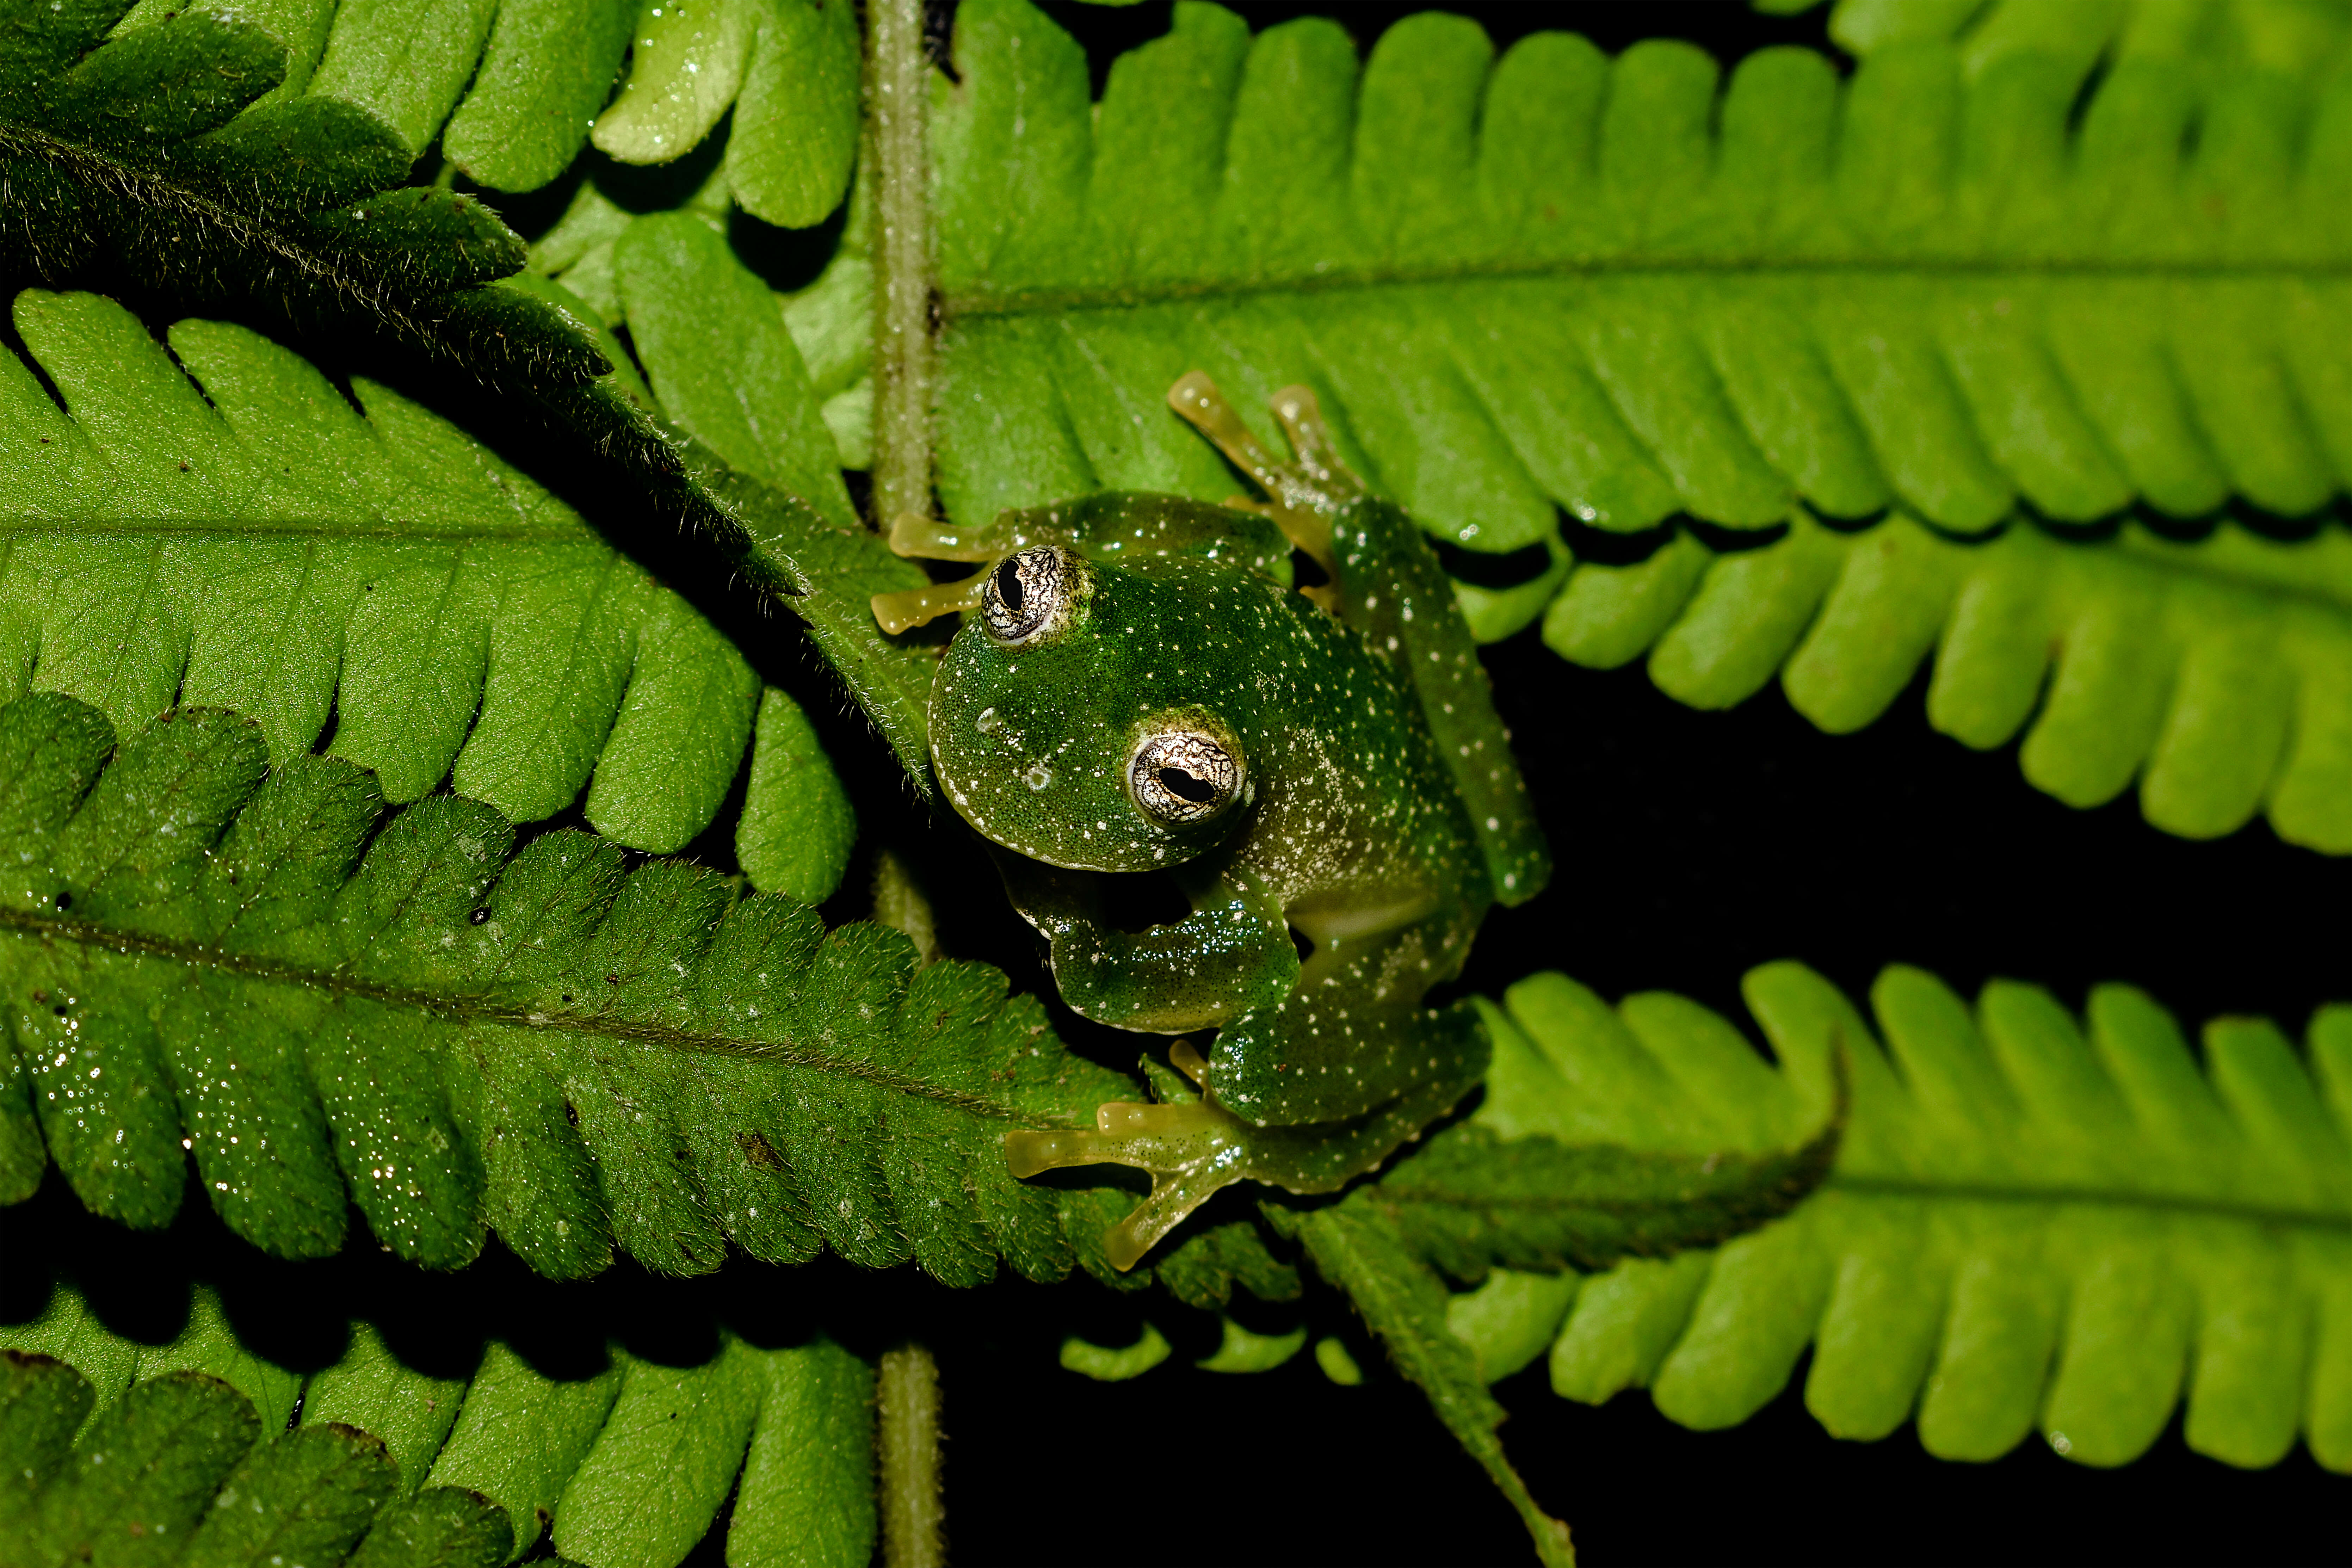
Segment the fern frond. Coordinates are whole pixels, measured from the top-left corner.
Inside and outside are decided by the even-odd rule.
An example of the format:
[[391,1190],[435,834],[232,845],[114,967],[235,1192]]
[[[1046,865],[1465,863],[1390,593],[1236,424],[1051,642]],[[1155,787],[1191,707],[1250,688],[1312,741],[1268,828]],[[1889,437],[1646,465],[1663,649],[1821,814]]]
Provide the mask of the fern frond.
[[[543,283],[498,284],[526,259],[520,241],[478,202],[431,186],[393,191],[470,76],[485,104],[482,134],[501,148],[532,140],[520,127],[547,110],[535,51],[589,48],[594,28],[570,26],[564,0],[531,0],[502,10],[484,76],[473,72],[493,8],[469,4],[439,7],[419,28],[405,5],[362,0],[339,9],[331,33],[311,26],[321,12],[301,6],[277,20],[325,54],[303,93],[284,94],[288,56],[277,36],[241,17],[145,8],[95,50],[116,13],[106,4],[30,13],[0,63],[0,170],[12,190],[0,255],[37,279],[64,281],[100,260],[183,301],[236,300],[310,321],[352,321],[466,368],[609,454],[648,490],[656,510],[714,536],[760,588],[785,597],[919,779],[922,745],[917,691],[929,673],[922,649],[891,644],[874,633],[865,602],[921,574],[852,530],[830,439],[818,442],[824,462],[780,476],[807,487],[819,511],[726,468],[610,381],[623,356],[586,313]],[[726,0],[792,60],[816,32],[846,38],[847,15],[795,0]],[[850,148],[842,143],[838,171],[809,180],[792,156],[746,153],[772,189],[800,184],[824,205],[801,221],[813,222],[837,203]],[[813,69],[832,121],[855,110],[855,53]],[[543,175],[560,173],[575,138]],[[691,75],[699,56],[670,62]]]
[[1937,528],[1980,532],[2022,508],[2070,522],[2104,518],[2143,500],[2176,517],[2208,514],[2234,494],[2281,517],[2310,515],[2340,491],[2352,458],[2342,185],[2352,161],[2352,90],[2152,54],[2120,61],[2069,121],[2089,63],[2026,51],[1970,74],[1955,50],[1922,46],[1872,58],[1849,84],[1804,52],[1764,50],[1719,87],[1715,64],[1690,46],[1645,42],[1612,60],[1575,37],[1534,35],[1499,61],[1473,23],[1430,14],[1390,28],[1362,68],[1336,25],[1308,18],[1252,37],[1236,16],[1185,5],[1171,36],[1122,58],[1095,116],[1077,46],[1023,0],[979,0],[959,11],[957,85],[938,89],[940,278],[945,310],[942,493],[960,517],[1113,487],[1214,494],[1231,482],[1153,404],[1183,367],[1205,369],[1252,407],[1276,384],[1303,378],[1347,424],[1347,458],[1442,535],[1475,550],[1511,551],[1544,538],[1559,506],[1595,527],[1639,531],[1679,512],[1734,529],[1776,525],[1800,498],[1823,515],[1862,519],[1898,502]]
[[286,79],[283,42],[254,22],[205,11],[163,16],[105,38],[111,5],[28,9],[0,76],[0,169],[11,188],[0,247],[11,268],[41,279],[64,278],[100,258],[187,302],[257,294],[304,315],[346,320],[472,363],[480,372],[558,383],[588,381],[604,368],[591,342],[533,320],[528,300],[482,285],[519,268],[525,250],[497,216],[470,197],[428,187],[399,190],[415,153],[384,118],[336,98],[299,96],[245,110]]
[[1575,1560],[1568,1524],[1543,1512],[1504,1453],[1496,1430],[1506,1415],[1485,1387],[1472,1350],[1448,1330],[1444,1286],[1435,1272],[1418,1258],[1384,1215],[1349,1201],[1300,1216],[1297,1233],[1321,1275],[1348,1294],[1383,1344],[1401,1373],[1425,1392],[1436,1415],[1519,1514],[1540,1561],[1549,1568],[1568,1568]]
[[1625,1264],[1567,1291],[1525,1294],[1525,1311],[1458,1315],[1457,1322],[1496,1342],[1528,1333],[1526,1313],[1566,1314],[1549,1353],[1554,1389],[1590,1402],[1643,1384],[1671,1418],[1696,1428],[1735,1425],[1773,1398],[1810,1344],[1807,1405],[1834,1435],[1874,1439],[1916,1416],[1923,1446],[1941,1458],[1990,1459],[2039,1428],[2060,1453],[2095,1466],[2127,1462],[2162,1433],[2186,1384],[2189,1447],[2241,1467],[2274,1464],[2300,1436],[2324,1467],[2352,1470],[2352,1007],[2329,1006],[2314,1017],[2302,1055],[2265,1020],[2219,1018],[2205,1027],[2202,1068],[2168,1016],[2137,990],[2099,987],[2080,1023],[2041,989],[1994,982],[1972,1008],[1921,971],[1890,967],[1872,989],[1877,1035],[1831,985],[1801,966],[1782,963],[1750,972],[1743,994],[1786,1068],[1768,1068],[1729,1022],[1680,997],[1648,993],[1611,1006],[1558,973],[1523,980],[1507,996],[1517,1031],[1501,1035],[1480,1121],[1498,1132],[1673,1152],[1782,1147],[1819,1112],[1827,1041],[1842,1040],[1853,1064],[1853,1110],[1833,1172],[1790,1218],[1713,1252]]
[[635,457],[638,471],[687,523],[711,531],[753,583],[777,595],[798,615],[920,791],[929,791],[927,710],[936,643],[920,637],[885,637],[872,620],[870,597],[923,584],[925,575],[859,525],[835,464],[860,468],[872,460],[870,202],[855,199],[837,251],[817,282],[793,295],[776,295],[733,254],[720,234],[725,195],[708,185],[671,210],[635,216],[604,196],[593,180],[583,182],[568,214],[534,247],[529,284],[597,333],[627,323],[635,361],[606,335],[612,363],[643,370],[674,425],[653,426],[606,388],[563,411],[572,425]]
[[285,74],[262,108],[308,98],[351,105],[370,113],[414,159],[438,141],[444,156],[476,184],[499,192],[530,192],[562,175],[588,142],[623,163],[664,163],[689,153],[731,109],[735,136],[724,165],[730,191],[746,210],[769,222],[803,227],[819,222],[839,204],[854,163],[857,131],[858,49],[854,14],[807,0],[715,0],[709,4],[641,5],[635,0],[474,0],[422,8],[378,0],[299,0],[259,7],[222,4],[184,8],[172,0],[142,0],[134,7],[94,5],[90,36],[127,37],[163,25],[185,10],[261,23],[286,47]]
[[[2308,79],[2322,78],[2342,59],[2352,38],[2352,17],[2339,6],[2241,6],[2220,0],[2195,0],[2178,5],[2127,0],[2100,5],[2045,5],[2027,0],[1838,0],[1829,17],[1830,36],[1857,58],[1911,44],[1945,41],[1958,46],[1965,68],[1975,75],[2020,52],[2056,55],[2087,64],[2105,57],[2126,59],[2153,55],[2177,58],[2191,50],[2196,59],[2236,68],[2252,64],[2269,72]],[[1791,12],[1809,8],[1820,0],[1784,3],[1777,8]]]
[[[299,356],[244,329],[199,321],[180,321],[159,345],[126,310],[94,296],[25,292],[13,315],[32,363],[0,353],[0,419],[8,432],[0,474],[0,624],[7,692],[60,690],[97,705],[126,734],[179,701],[233,707],[258,720],[275,762],[307,754],[334,721],[331,752],[371,770],[391,802],[417,800],[444,780],[520,823],[552,816],[586,792],[587,819],[616,842],[660,854],[678,849],[710,823],[751,742],[761,683],[739,652],[692,607],[610,546],[570,508],[453,426],[376,383],[353,384],[362,411]],[[812,736],[798,745],[807,789],[840,793]],[[783,849],[769,847],[766,774],[747,864],[761,868]],[[793,887],[821,899],[831,888],[821,859]],[[772,692],[763,711],[790,728],[790,699]]]
[[1564,658],[1610,668],[1644,655],[1658,688],[1695,708],[1730,708],[1778,674],[1792,705],[1826,731],[1846,733],[1874,721],[1932,657],[1927,716],[1937,729],[1979,750],[1999,747],[2025,731],[2019,759],[2027,780],[2072,806],[2097,806],[2137,784],[2147,822],[2194,839],[2227,836],[2262,812],[2283,839],[2332,855],[2352,854],[2352,533],[2332,527],[2309,542],[2287,546],[2229,529],[2190,544],[2134,526],[2105,545],[2064,544],[2034,529],[2013,529],[1989,542],[1958,544],[1901,515],[1863,533],[1838,532],[1801,516],[1784,539],[1758,550],[1716,555],[1685,533],[1635,565],[1579,564],[1544,616],[1543,639]]
[[875,1533],[871,1366],[828,1339],[763,1348],[711,1324],[705,1355],[681,1365],[638,1358],[618,1343],[591,1343],[590,1366],[551,1377],[501,1341],[484,1344],[469,1371],[434,1376],[391,1352],[374,1322],[329,1310],[315,1328],[332,1336],[341,1354],[316,1370],[290,1368],[246,1345],[207,1285],[190,1288],[185,1325],[166,1343],[144,1343],[110,1331],[71,1284],[58,1284],[36,1318],[0,1328],[0,1438],[14,1461],[0,1486],[0,1522],[9,1526],[13,1562],[305,1563],[499,1568],[551,1531],[556,1552],[595,1567],[682,1561],[732,1494],[729,1561],[744,1568],[791,1562],[853,1565],[868,1560]]
[[[1008,1175],[1000,1136],[1008,1126],[1062,1124],[1133,1086],[1059,1049],[1034,998],[1009,998],[1002,973],[968,963],[916,967],[908,940],[871,924],[826,931],[812,909],[679,862],[628,867],[619,847],[569,829],[516,847],[512,826],[485,804],[436,795],[386,818],[376,780],[341,759],[295,756],[268,768],[258,726],[217,710],[170,712],[115,747],[104,716],[68,697],[36,694],[0,708],[0,827],[17,868],[0,924],[14,1050],[0,1119],[0,1169],[11,1201],[30,1194],[52,1157],[86,1207],[137,1227],[165,1224],[180,1205],[189,1151],[207,1197],[234,1231],[279,1257],[320,1257],[342,1246],[352,1203],[384,1246],[429,1268],[462,1266],[492,1231],[537,1270],[560,1279],[596,1273],[618,1247],[659,1273],[707,1273],[733,1245],[767,1260],[803,1261],[825,1247],[872,1268],[913,1260],[942,1281],[977,1283],[1003,1260],[1030,1278],[1058,1279],[1079,1260],[1109,1273],[1096,1241],[1117,1191],[1024,1186]],[[1202,1293],[1229,1289],[1233,1269],[1211,1270]]]

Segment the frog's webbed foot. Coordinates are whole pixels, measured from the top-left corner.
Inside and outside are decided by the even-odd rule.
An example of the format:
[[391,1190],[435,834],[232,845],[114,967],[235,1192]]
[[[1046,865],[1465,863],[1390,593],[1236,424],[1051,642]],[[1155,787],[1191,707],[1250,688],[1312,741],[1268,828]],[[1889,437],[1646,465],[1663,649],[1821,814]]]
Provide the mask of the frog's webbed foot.
[[1255,1126],[1223,1107],[1206,1088],[1207,1066],[1191,1046],[1180,1041],[1169,1053],[1171,1062],[1203,1087],[1200,1100],[1168,1104],[1110,1102],[1097,1107],[1094,1131],[1008,1131],[1004,1136],[1008,1168],[1019,1178],[1054,1169],[1100,1163],[1124,1164],[1151,1173],[1153,1188],[1140,1205],[1104,1234],[1106,1254],[1124,1272],[1216,1192],[1237,1180],[1257,1180],[1299,1194],[1328,1193],[1373,1168],[1463,1096],[1484,1067],[1484,1053],[1463,1072],[1425,1083],[1354,1120],[1298,1126]]
[[1128,1271],[1156,1244],[1218,1190],[1249,1173],[1248,1126],[1206,1099],[1189,1104],[1106,1103],[1097,1108],[1095,1131],[1012,1131],[1005,1134],[1007,1163],[1015,1177],[1030,1177],[1050,1169],[1105,1163],[1123,1164],[1152,1173],[1150,1195],[1105,1235],[1106,1252],[1114,1268]]
[[[1126,1164],[1152,1173],[1152,1190],[1145,1201],[1105,1235],[1106,1253],[1115,1268],[1125,1272],[1211,1195],[1245,1173],[1248,1127],[1204,1095],[1197,1101],[1163,1104],[1114,1101],[1097,1107],[1096,1131],[1010,1131],[1004,1135],[1008,1167],[1016,1178],[1027,1178],[1051,1169],[1106,1163]],[[1170,1062],[1199,1084],[1204,1076],[1204,1063],[1190,1043],[1180,1040],[1170,1051]]]
[[1280,463],[1249,429],[1206,374],[1195,371],[1180,379],[1167,395],[1171,407],[1202,432],[1266,493],[1267,503],[1228,502],[1271,515],[1290,540],[1336,579],[1329,521],[1340,509],[1365,493],[1363,484],[1340,462],[1313,392],[1303,385],[1287,386],[1275,395],[1271,406],[1297,457],[1293,463]]

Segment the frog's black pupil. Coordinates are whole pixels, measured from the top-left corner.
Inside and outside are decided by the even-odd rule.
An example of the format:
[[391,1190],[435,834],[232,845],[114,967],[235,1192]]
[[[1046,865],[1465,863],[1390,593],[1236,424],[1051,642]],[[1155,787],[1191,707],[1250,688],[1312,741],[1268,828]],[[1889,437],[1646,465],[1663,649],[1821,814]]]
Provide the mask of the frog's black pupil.
[[1212,800],[1216,793],[1213,784],[1185,770],[1171,767],[1159,770],[1160,783],[1171,793],[1185,800],[1196,804],[1203,804]]
[[1009,559],[999,569],[996,574],[996,586],[1001,599],[1008,610],[1017,616],[1023,613],[1024,603],[1024,591],[1014,562]]

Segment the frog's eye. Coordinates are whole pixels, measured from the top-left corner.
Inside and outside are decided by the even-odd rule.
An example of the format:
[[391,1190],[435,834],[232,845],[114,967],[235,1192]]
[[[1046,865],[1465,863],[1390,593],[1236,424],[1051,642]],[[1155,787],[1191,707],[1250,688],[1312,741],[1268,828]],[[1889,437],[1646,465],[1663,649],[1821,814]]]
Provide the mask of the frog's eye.
[[1243,772],[1239,760],[1219,741],[1196,731],[1180,731],[1148,735],[1139,745],[1129,765],[1129,786],[1137,805],[1150,818],[1172,826],[1198,823],[1222,812],[1239,794]]
[[1027,642],[1063,620],[1067,607],[1071,575],[1062,552],[1050,546],[1036,546],[1009,556],[990,575],[982,595],[982,616],[990,635],[1006,645]]

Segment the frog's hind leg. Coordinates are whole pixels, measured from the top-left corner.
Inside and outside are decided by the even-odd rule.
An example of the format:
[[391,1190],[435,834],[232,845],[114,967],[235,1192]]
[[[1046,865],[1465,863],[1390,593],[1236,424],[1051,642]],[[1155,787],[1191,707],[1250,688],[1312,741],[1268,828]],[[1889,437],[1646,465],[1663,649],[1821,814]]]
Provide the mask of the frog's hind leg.
[[[1153,1175],[1151,1192],[1136,1209],[1104,1233],[1105,1253],[1115,1268],[1125,1272],[1217,1191],[1239,1180],[1257,1180],[1301,1194],[1329,1193],[1376,1166],[1458,1100],[1475,1079],[1475,1067],[1468,1075],[1420,1083],[1364,1116],[1344,1121],[1286,1127],[1252,1127],[1216,1103],[1213,1092],[1193,1102],[1169,1104],[1111,1102],[1097,1107],[1095,1130],[1016,1131],[1004,1134],[1008,1167],[1016,1177],[1030,1177],[1048,1170],[1112,1163],[1143,1170]],[[1485,1063],[1486,1037],[1467,1005],[1459,1005],[1460,1019],[1430,1015],[1449,1034],[1465,1024],[1476,1036],[1477,1067]],[[1191,1074],[1198,1068],[1173,1052],[1171,1058]]]

